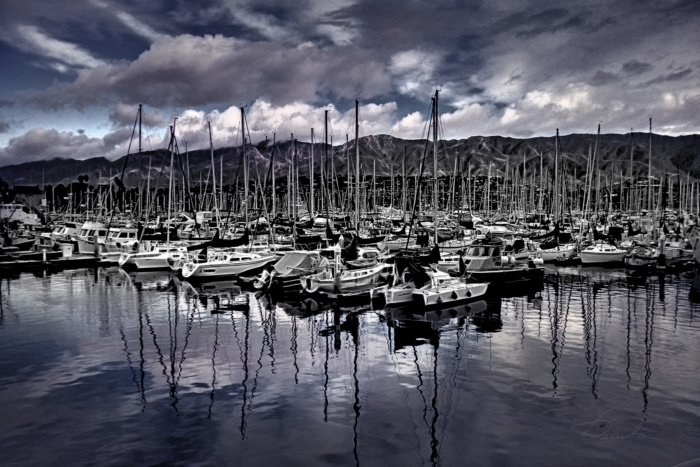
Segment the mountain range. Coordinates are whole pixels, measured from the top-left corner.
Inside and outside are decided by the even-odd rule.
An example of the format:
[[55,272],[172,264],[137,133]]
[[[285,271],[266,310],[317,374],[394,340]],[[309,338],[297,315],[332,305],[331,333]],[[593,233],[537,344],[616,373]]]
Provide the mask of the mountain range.
[[[649,146],[651,138],[651,163],[653,176],[678,173],[700,179],[700,134],[673,137],[647,133],[622,134],[572,134],[559,136],[559,162],[570,173],[582,178],[588,163],[589,154],[597,153],[599,171],[629,178],[631,159],[633,163],[632,177],[647,179],[649,167]],[[100,157],[83,160],[57,158],[0,167],[0,177],[11,186],[67,185],[87,176],[89,184],[95,185],[100,177],[119,177],[127,187],[145,186],[150,169],[152,187],[166,185],[171,162],[169,150],[160,150],[132,154],[113,161]],[[522,170],[523,160],[530,175],[542,165],[553,168],[555,155],[555,137],[516,138],[496,136],[475,136],[466,139],[438,141],[438,172],[442,175],[452,175],[457,160],[465,175],[470,169],[472,176],[487,175],[490,165],[492,176],[503,175],[506,168]],[[285,179],[295,154],[301,177],[308,177],[311,153],[314,159],[314,173],[319,176],[320,166],[335,167],[336,174],[341,177],[347,174],[348,159],[353,172],[355,164],[355,141],[327,148],[323,143],[281,142],[273,145],[269,141],[247,146],[250,162],[250,176],[252,180],[266,178],[273,149],[276,177]],[[421,160],[425,161],[424,174],[431,175],[433,168],[433,142],[424,140],[405,140],[384,134],[359,138],[359,147],[362,175],[400,176],[404,160],[407,176],[414,176],[420,169]],[[181,153],[174,158],[175,172],[180,180],[188,163],[192,183],[205,182],[211,168],[212,152],[207,149]],[[222,165],[224,185],[243,175],[240,162],[242,147],[228,147],[213,150],[218,185]]]

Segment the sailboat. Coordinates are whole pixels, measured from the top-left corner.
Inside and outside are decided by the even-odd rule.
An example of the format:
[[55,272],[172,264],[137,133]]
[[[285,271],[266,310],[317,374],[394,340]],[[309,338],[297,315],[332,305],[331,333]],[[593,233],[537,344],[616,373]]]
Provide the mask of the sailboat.
[[[184,244],[175,245],[170,242],[170,237],[171,229],[168,225],[166,240],[166,244],[153,244],[148,246],[145,251],[131,253],[127,252],[122,253],[118,261],[119,266],[126,268],[134,268],[138,270],[153,269],[171,269],[172,265],[184,258],[187,252],[187,246]],[[171,219],[171,212],[173,201],[173,175],[175,143],[175,126],[170,126],[171,134],[170,153],[171,157],[170,168],[170,182],[168,200],[168,219]]]
[[278,255],[262,255],[255,253],[250,253],[235,251],[220,250],[216,251],[208,251],[205,261],[199,262],[192,260],[182,263],[181,273],[184,279],[214,279],[226,277],[234,277],[244,273],[252,272],[260,269],[269,264],[279,260]]

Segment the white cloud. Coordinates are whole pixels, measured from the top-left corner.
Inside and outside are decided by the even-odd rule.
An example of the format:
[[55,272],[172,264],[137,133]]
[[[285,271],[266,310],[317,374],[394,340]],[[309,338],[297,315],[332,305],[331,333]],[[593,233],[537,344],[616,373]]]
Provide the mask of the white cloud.
[[51,60],[52,62],[51,66],[58,71],[63,72],[68,71],[68,67],[92,69],[96,67],[105,63],[105,62],[93,56],[87,51],[75,44],[59,40],[51,37],[35,26],[22,25],[17,27],[18,39],[17,46],[27,52],[42,56]]
[[126,12],[117,12],[116,17],[124,24],[130,29],[137,34],[152,41],[154,41],[161,37],[161,34],[156,31],[151,27],[135,18],[134,16]]
[[432,53],[420,50],[406,50],[395,54],[390,58],[388,69],[393,76],[398,92],[414,97],[423,97],[430,94],[431,90],[437,85],[436,80],[435,71],[439,64],[442,58],[440,54]]

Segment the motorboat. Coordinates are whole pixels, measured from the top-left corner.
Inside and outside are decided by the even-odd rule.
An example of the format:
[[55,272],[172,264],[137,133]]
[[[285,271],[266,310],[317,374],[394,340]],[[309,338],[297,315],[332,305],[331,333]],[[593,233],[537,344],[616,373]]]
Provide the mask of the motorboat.
[[614,245],[607,243],[596,243],[587,247],[580,252],[581,262],[583,264],[606,264],[622,262],[628,254],[627,250],[621,249]]
[[541,280],[544,276],[543,261],[539,258],[532,258],[524,262],[516,261],[515,257],[504,254],[503,247],[499,244],[472,245],[462,257],[463,264],[460,268],[460,272],[478,282],[488,282],[492,284],[506,284],[534,280]]

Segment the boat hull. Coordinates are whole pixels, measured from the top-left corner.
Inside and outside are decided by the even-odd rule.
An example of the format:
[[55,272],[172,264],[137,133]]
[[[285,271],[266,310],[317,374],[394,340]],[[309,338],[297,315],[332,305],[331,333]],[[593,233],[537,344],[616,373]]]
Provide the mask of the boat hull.
[[225,277],[234,277],[248,272],[255,271],[278,259],[276,256],[269,256],[247,261],[232,262],[228,261],[217,261],[202,263],[185,263],[182,268],[181,273],[184,279],[197,279],[201,280],[208,279],[215,279]]
[[487,293],[489,283],[469,283],[460,282],[456,283],[449,283],[427,289],[415,290],[412,297],[421,305],[426,308],[453,305],[479,299]]
[[613,253],[603,252],[589,252],[583,251],[580,253],[581,263],[584,264],[601,264],[618,263],[622,262],[627,254],[627,252],[617,252]]
[[303,290],[308,293],[320,292],[337,293],[347,290],[351,290],[356,291],[358,288],[371,286],[377,284],[385,268],[383,264],[380,264],[371,268],[342,271],[339,278],[337,278],[327,271],[322,272],[317,274],[303,277],[300,280]]

